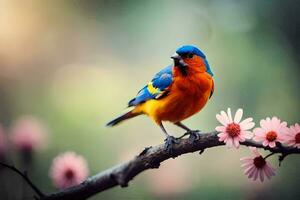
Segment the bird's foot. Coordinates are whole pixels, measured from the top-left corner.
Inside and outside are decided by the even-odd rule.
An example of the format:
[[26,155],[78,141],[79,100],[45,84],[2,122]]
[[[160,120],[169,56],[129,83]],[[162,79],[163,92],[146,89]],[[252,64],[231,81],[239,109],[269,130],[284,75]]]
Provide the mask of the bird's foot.
[[166,136],[168,137],[164,140],[165,142],[165,150],[167,150],[169,154],[173,154],[174,146],[174,145],[179,143],[177,138],[176,138],[172,136]]
[[191,137],[189,138],[193,137],[191,138],[199,139],[199,135],[198,134],[202,132],[199,130],[191,130],[189,131],[188,131],[181,136],[176,139],[180,139],[188,135]]
[[189,134],[189,136],[190,134],[189,139],[193,141],[193,142],[199,139],[200,137],[200,135],[198,135],[202,132],[199,130],[192,130],[194,131],[190,131]]
[[180,139],[188,135],[189,135],[189,140],[191,144],[195,144],[195,143],[200,137],[199,133],[201,133],[201,131],[199,130],[190,130],[192,131],[187,131],[186,133],[176,139]]

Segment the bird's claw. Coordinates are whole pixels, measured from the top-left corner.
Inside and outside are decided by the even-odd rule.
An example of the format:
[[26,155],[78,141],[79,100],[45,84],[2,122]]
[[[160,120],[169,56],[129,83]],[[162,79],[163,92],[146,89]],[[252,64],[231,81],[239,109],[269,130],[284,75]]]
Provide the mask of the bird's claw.
[[194,142],[200,138],[199,132],[200,133],[202,132],[199,130],[193,130],[188,132],[189,136],[189,139]]
[[177,138],[176,138],[172,136],[166,136],[168,137],[164,140],[165,142],[165,150],[167,150],[170,155],[171,153],[172,155],[173,151],[174,144],[178,144],[179,143]]
[[189,138],[192,138],[196,140],[199,139],[199,135],[198,134],[202,132],[199,130],[191,130],[189,131],[188,131],[181,136],[176,139],[180,139],[188,135],[189,135]]
[[186,132],[186,133],[176,139],[180,139],[188,135],[189,135],[189,139],[190,143],[194,145],[197,140],[199,140],[200,137],[199,134],[200,133],[202,132],[199,130],[193,130]]

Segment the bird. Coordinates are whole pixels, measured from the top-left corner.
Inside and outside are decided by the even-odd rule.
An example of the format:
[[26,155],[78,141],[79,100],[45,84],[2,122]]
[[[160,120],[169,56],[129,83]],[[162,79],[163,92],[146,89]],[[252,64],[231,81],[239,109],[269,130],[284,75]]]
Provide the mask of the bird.
[[127,103],[130,110],[126,112],[118,117],[107,123],[107,126],[112,127],[124,121],[140,115],[146,115],[152,119],[161,129],[165,135],[165,141],[166,149],[172,153],[173,145],[178,142],[176,138],[167,132],[162,122],[168,121],[185,130],[191,136],[195,136],[197,131],[190,129],[181,122],[199,112],[203,108],[214,93],[214,86],[213,73],[205,55],[201,50],[194,45],[183,45],[176,49],[175,53],[171,57],[174,62],[157,73],[150,82],[140,89],[136,96]]

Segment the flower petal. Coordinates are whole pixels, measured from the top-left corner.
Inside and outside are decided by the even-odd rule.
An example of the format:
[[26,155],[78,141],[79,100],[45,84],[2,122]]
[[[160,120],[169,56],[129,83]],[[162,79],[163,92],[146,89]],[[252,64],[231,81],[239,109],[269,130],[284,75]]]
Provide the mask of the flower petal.
[[233,147],[233,139],[231,138],[227,138],[226,146],[229,148]]
[[242,129],[243,130],[247,130],[252,129],[255,125],[255,123],[251,121],[247,122],[249,123],[244,123],[243,126],[240,125]]
[[239,161],[248,161],[253,160],[252,157],[243,157],[239,159],[241,160]]
[[251,139],[253,137],[253,133],[250,131],[242,131],[241,134],[244,138],[249,139]]
[[221,113],[222,117],[226,120],[227,124],[230,123],[227,113],[225,111],[221,111]]
[[247,169],[251,166],[253,166],[253,160],[249,161],[248,161],[242,164],[241,167],[245,169]]
[[264,166],[266,167],[263,167],[264,172],[267,178],[270,179],[272,175],[271,174],[269,171],[268,167]]
[[[248,170],[250,171],[247,171],[248,177],[249,179],[253,177],[254,174],[257,169],[256,169],[254,165],[253,167]],[[246,173],[245,172],[245,174],[246,174]]]
[[262,146],[268,146],[269,144],[268,140],[264,140],[262,144],[264,145]]
[[259,153],[257,148],[255,147],[249,147],[250,151],[257,157],[261,156],[261,154]]
[[241,119],[243,114],[243,111],[240,107],[236,112],[235,114],[234,121],[237,125],[239,123]]
[[240,134],[240,135],[237,136],[239,141],[240,142],[244,142],[246,140],[244,136]]
[[218,114],[217,113],[216,117],[219,122],[223,125],[226,126],[228,124],[227,121],[222,115]]
[[263,135],[267,132],[262,128],[258,127],[257,129],[256,127],[253,131],[255,135]]
[[275,175],[275,169],[270,165],[271,164],[267,162],[265,166],[268,170],[272,177],[273,176]]
[[274,141],[273,142],[269,142],[269,146],[272,148],[274,148],[276,145]]
[[229,109],[228,107],[227,111],[229,122],[230,123],[234,122],[233,121],[231,111],[230,107]]
[[255,170],[253,179],[254,181],[257,180],[259,171],[256,167],[256,170]]
[[253,163],[247,167],[245,167],[244,174],[246,175],[250,174],[248,173],[250,172],[254,169],[252,168],[255,168],[253,164]]
[[217,136],[219,137],[219,141],[224,141],[226,138],[227,140],[228,134],[224,133],[219,133]]
[[226,131],[226,127],[224,126],[217,126],[215,129],[216,131],[221,132],[225,132]]
[[264,137],[258,136],[257,135],[253,137],[253,140],[257,142],[263,141],[266,139]]
[[259,172],[260,181],[263,182],[264,180],[264,176],[263,169],[260,169]]
[[249,123],[253,121],[253,118],[247,118],[245,119],[241,122],[239,124],[243,130],[245,130],[244,127],[245,126]]
[[237,137],[233,138],[233,142],[235,147],[238,149],[239,147],[239,139],[240,138]]
[[270,118],[265,119],[267,120],[264,119],[260,120],[260,124],[261,128],[262,128],[267,131],[271,129],[272,128]]
[[273,117],[272,117],[271,121],[271,125],[272,129],[277,130],[280,128],[280,123],[281,125],[280,120],[281,119],[279,119],[275,116]]

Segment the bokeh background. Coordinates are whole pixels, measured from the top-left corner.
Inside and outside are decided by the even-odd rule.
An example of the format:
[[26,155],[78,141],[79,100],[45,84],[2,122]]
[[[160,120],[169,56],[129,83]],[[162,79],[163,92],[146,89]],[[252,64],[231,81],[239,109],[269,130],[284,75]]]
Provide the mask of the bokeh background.
[[[47,148],[36,151],[31,164],[27,169],[32,180],[45,192],[55,191],[48,174],[52,159],[61,152],[74,151],[87,159],[91,175],[131,158],[139,153],[144,147],[162,143],[164,139],[160,129],[145,117],[136,118],[114,128],[106,128],[104,124],[123,111],[129,99],[162,68],[171,63],[170,57],[178,46],[185,44],[195,44],[204,51],[215,75],[215,93],[207,105],[200,113],[185,121],[188,126],[210,132],[218,124],[214,115],[221,110],[230,107],[235,110],[240,107],[244,109],[245,116],[252,116],[257,124],[261,118],[275,115],[291,124],[299,122],[300,85],[299,81],[300,25],[300,6],[298,0],[246,1],[229,0],[179,1],[174,0],[128,1],[107,0],[33,1],[0,0],[0,121],[8,137],[12,126],[17,119],[25,115],[33,116],[43,122],[48,131]],[[300,160],[298,155],[288,156],[279,169],[276,155],[270,160],[278,168],[277,174],[272,180],[262,183],[249,181],[240,167],[239,158],[250,154],[248,148],[242,147],[238,151],[221,147],[207,150],[200,156],[196,153],[183,156],[163,163],[161,168],[147,171],[134,179],[126,189],[116,188],[98,194],[90,199],[270,199],[296,199],[299,195],[300,174],[299,169]],[[17,175],[3,168],[0,172],[0,199],[32,199],[32,193],[26,184]],[[20,155],[11,147],[6,160],[22,168]],[[168,130],[179,136],[183,132],[171,125],[167,125]]]

